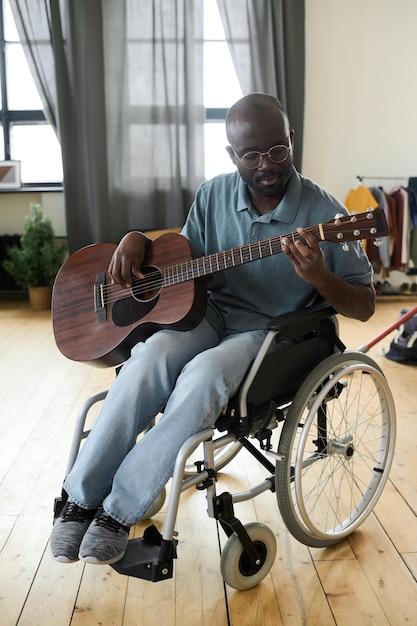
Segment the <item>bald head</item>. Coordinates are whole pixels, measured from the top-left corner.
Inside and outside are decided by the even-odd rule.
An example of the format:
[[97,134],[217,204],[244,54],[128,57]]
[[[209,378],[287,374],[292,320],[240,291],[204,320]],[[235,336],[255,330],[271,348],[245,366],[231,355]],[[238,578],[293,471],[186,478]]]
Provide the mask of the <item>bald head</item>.
[[287,115],[281,102],[273,96],[261,93],[252,93],[243,97],[229,108],[226,118],[226,132],[229,142],[233,144],[236,133],[241,131],[243,127],[250,125],[253,127],[267,119],[273,124],[274,118],[286,127],[287,131],[289,130],[289,123]]
[[293,163],[293,131],[290,127],[287,115],[280,101],[276,98],[270,95],[259,93],[253,93],[243,97],[229,109],[226,120],[226,131],[228,140],[231,144],[225,148],[247,187],[253,205],[260,214],[267,212],[276,206],[284,195],[291,175]]

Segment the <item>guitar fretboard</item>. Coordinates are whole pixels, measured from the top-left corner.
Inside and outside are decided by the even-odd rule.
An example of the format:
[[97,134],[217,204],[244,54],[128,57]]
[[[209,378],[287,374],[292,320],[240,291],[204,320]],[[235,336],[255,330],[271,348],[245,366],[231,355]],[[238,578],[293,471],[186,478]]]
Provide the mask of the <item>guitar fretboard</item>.
[[[282,239],[286,238],[295,241],[304,241],[304,237],[296,231],[250,244],[175,264],[161,270],[161,286],[166,287],[195,279],[271,256],[282,252]],[[364,214],[343,216],[336,216],[334,220],[306,228],[306,232],[312,234],[320,241],[329,241],[345,245],[347,241],[371,238],[375,239],[390,234],[383,209],[377,209],[373,211],[369,211]]]
[[[175,285],[182,282],[195,279],[258,260],[277,254],[282,252],[282,237],[291,238],[293,241],[302,240],[302,236],[295,232],[288,235],[278,236],[206,256],[194,259],[168,267],[163,269],[163,287]],[[317,226],[307,229],[311,234],[319,235],[319,228]]]

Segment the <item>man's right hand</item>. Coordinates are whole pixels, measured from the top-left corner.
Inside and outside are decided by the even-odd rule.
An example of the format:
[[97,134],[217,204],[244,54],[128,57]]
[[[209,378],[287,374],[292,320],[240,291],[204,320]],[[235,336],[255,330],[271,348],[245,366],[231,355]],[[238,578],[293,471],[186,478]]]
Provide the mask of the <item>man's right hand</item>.
[[138,231],[134,231],[128,233],[122,238],[113,255],[109,265],[108,270],[114,282],[128,288],[132,286],[132,273],[138,277],[143,277],[141,270],[145,254],[146,246],[150,241],[144,234]]

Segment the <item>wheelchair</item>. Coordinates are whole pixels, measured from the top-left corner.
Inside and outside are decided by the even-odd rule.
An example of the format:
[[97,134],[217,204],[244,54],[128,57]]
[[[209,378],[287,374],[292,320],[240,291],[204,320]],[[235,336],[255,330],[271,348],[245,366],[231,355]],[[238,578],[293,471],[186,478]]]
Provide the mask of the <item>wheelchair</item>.
[[[339,336],[335,312],[326,302],[304,310],[284,315],[270,321],[266,338],[238,391],[221,413],[213,429],[206,429],[187,440],[177,454],[162,533],[153,524],[147,527],[142,538],[130,539],[123,560],[111,565],[118,573],[155,582],[173,577],[173,562],[177,558],[176,519],[181,493],[193,487],[206,492],[208,516],[218,521],[228,537],[220,558],[220,568],[224,581],[234,589],[245,590],[256,586],[268,573],[273,565],[277,549],[275,535],[266,525],[256,522],[244,524],[235,516],[234,505],[268,491],[274,493],[283,522],[291,535],[305,545],[318,548],[332,546],[342,541],[360,526],[372,511],[385,486],[393,459],[396,431],[396,422],[394,401],[383,372],[373,359],[359,351],[347,351]],[[266,479],[242,493],[216,492],[217,475],[242,449],[246,449],[266,472]],[[86,400],[79,414],[67,466],[69,471],[89,430],[85,428],[87,415],[92,407],[108,393],[104,391]],[[165,487],[142,519],[149,519],[162,508],[166,495]],[[55,517],[60,513],[68,496],[64,490],[55,501]],[[274,447],[272,436],[279,442]]]

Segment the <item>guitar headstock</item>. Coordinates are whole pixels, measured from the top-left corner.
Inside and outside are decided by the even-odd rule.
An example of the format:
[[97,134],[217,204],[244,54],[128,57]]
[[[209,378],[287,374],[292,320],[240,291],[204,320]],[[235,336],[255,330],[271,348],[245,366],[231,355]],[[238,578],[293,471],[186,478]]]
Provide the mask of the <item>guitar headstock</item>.
[[389,235],[389,229],[383,208],[382,209],[369,210],[365,213],[356,214],[340,217],[335,217],[335,219],[321,225],[320,232],[320,239],[336,243],[340,243],[357,240],[376,239]]

